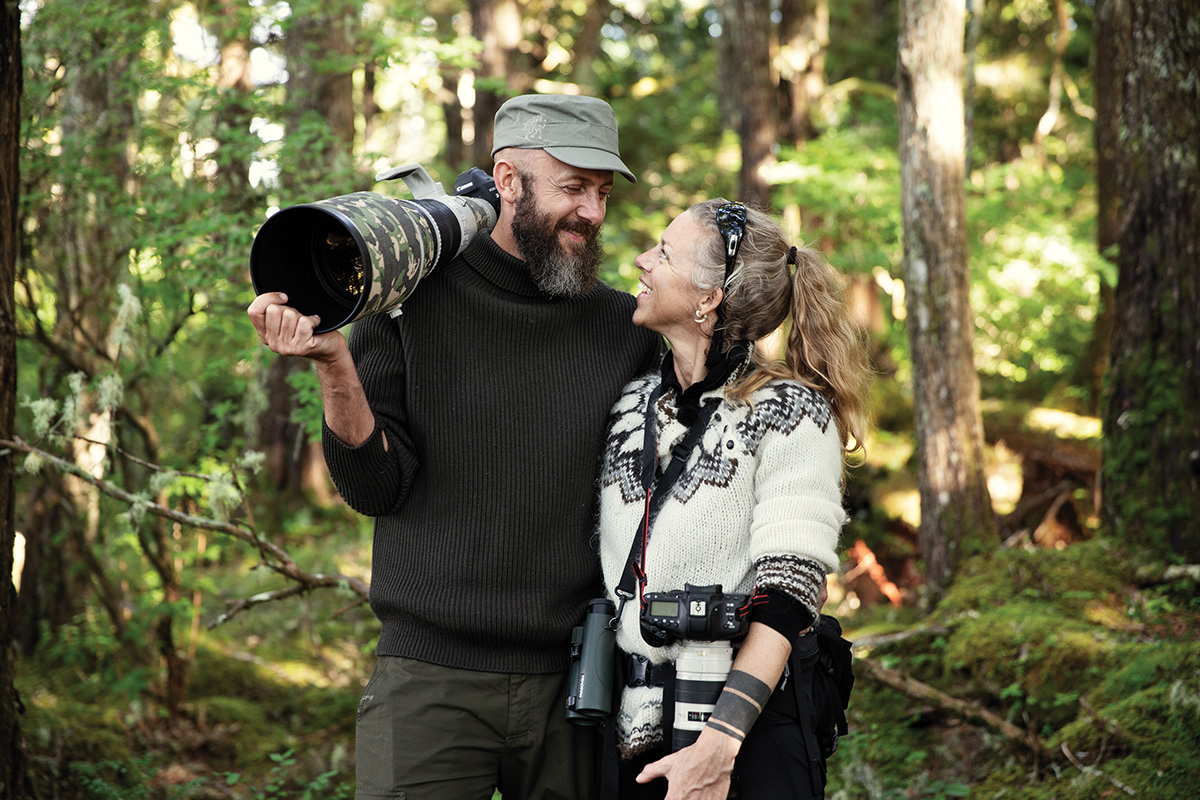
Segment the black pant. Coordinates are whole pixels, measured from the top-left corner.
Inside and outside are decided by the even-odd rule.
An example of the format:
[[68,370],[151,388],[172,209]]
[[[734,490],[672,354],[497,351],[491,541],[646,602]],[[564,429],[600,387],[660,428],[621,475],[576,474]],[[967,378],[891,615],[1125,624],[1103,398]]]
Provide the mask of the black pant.
[[[822,705],[832,701],[821,692],[813,693],[813,668],[816,658],[816,636],[805,636],[799,641],[790,658],[788,670],[747,736],[735,762],[729,798],[741,800],[823,800],[826,775],[825,761],[818,751],[817,738],[813,729],[815,720],[822,718]],[[621,760],[618,778],[619,800],[662,800],[668,789],[667,780],[659,779],[645,785],[636,783],[635,779],[645,766],[663,757],[667,752],[665,748],[627,760]]]

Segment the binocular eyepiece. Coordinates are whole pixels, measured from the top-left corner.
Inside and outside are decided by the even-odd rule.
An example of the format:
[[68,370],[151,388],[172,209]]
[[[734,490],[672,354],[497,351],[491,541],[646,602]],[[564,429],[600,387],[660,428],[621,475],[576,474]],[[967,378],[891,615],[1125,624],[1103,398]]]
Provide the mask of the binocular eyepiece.
[[424,275],[459,255],[477,234],[495,227],[501,202],[492,177],[476,167],[459,175],[451,196],[420,165],[411,164],[379,173],[376,180],[403,179],[416,199],[401,200],[372,192],[360,192],[282,209],[267,220],[256,235],[250,253],[250,274],[256,294],[280,290],[288,295],[288,304],[304,314],[321,316],[315,333],[332,331],[358,319],[380,313],[396,314]]

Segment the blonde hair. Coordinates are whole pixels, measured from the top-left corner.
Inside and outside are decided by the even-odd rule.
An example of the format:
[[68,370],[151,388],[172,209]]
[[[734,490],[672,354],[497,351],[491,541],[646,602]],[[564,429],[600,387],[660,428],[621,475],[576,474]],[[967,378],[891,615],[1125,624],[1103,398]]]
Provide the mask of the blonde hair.
[[725,320],[723,328],[726,347],[738,340],[755,342],[776,331],[790,316],[791,322],[783,358],[775,358],[755,347],[754,362],[757,367],[727,390],[729,399],[747,403],[751,394],[775,378],[794,379],[820,392],[831,406],[845,454],[863,449],[869,419],[868,396],[870,373],[863,334],[853,322],[845,304],[845,280],[814,247],[796,247],[794,276],[788,271],[791,248],[781,227],[771,216],[749,207],[744,232],[730,279],[725,283],[725,245],[716,225],[716,210],[728,201],[719,198],[697,204],[690,209],[696,220],[712,233],[694,244],[692,282],[702,293],[724,287]]

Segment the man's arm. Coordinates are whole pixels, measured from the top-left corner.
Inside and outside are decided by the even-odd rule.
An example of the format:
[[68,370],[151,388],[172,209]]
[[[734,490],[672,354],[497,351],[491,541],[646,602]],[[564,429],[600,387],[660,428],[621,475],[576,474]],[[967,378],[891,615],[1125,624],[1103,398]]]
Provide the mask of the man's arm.
[[[261,341],[273,351],[283,356],[301,356],[315,361],[321,387],[326,425],[333,434],[350,446],[358,446],[369,438],[375,427],[374,415],[369,405],[344,336],[338,330],[314,335],[314,330],[320,321],[318,315],[306,316],[286,304],[287,296],[280,292],[269,292],[258,296],[249,307],[247,312]],[[383,443],[386,451],[387,439],[384,434]]]

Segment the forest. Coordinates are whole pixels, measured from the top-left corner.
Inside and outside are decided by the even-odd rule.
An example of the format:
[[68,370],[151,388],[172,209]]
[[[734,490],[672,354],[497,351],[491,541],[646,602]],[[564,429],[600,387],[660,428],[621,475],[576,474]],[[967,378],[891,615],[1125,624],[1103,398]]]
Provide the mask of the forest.
[[626,291],[638,284],[634,259],[691,203],[722,195],[773,212],[795,240],[817,246],[845,276],[853,315],[872,351],[872,431],[847,480],[840,571],[830,576],[827,607],[854,643],[856,681],[848,710],[849,731],[828,763],[831,800],[1193,798],[1200,779],[1200,159],[1200,0],[25,0],[2,0],[0,65],[0,574],[13,575],[0,597],[0,799],[352,798],[355,708],[372,666],[379,626],[368,605],[373,526],[338,497],[321,456],[321,392],[309,361],[277,357],[259,343],[245,311],[254,296],[247,263],[257,229],[279,208],[363,190],[407,198],[402,182],[376,183],[380,170],[418,163],[446,187],[467,168],[491,169],[491,121],[502,100],[519,93],[584,94],[608,100],[619,120],[622,156],[640,179],[615,185],[603,227],[605,283]]

